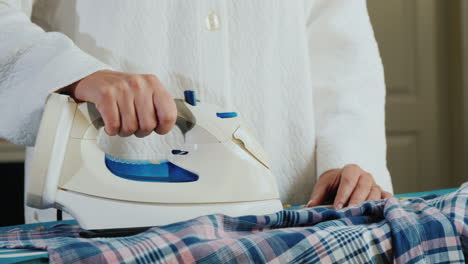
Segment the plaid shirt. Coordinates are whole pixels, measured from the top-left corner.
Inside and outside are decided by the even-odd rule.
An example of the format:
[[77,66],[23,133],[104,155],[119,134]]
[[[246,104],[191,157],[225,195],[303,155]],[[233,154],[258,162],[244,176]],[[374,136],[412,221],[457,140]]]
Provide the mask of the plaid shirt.
[[361,205],[336,211],[326,207],[306,208],[282,211],[272,215],[262,216],[247,216],[234,218],[221,215],[202,216],[192,220],[161,227],[156,227],[134,236],[117,238],[99,238],[87,239],[79,237],[80,227],[73,225],[59,225],[44,230],[34,231],[15,230],[0,233],[0,248],[24,248],[47,249],[50,261],[54,263],[261,263],[417,263],[465,263],[464,258],[468,256],[468,182],[456,191],[446,195],[400,200],[393,198],[385,200],[367,202]]

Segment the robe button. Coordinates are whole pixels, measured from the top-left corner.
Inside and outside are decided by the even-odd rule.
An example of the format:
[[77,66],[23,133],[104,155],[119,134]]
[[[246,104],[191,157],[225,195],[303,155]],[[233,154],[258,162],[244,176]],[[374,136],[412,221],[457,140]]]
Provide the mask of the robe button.
[[207,15],[206,20],[206,25],[207,29],[211,31],[215,31],[220,29],[220,22],[219,18],[217,14],[213,12],[211,12]]

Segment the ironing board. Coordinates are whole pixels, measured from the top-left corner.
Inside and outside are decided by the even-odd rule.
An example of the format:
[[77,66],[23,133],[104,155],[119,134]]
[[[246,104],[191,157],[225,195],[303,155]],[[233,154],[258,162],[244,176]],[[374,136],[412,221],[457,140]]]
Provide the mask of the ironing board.
[[[0,264],[19,263],[48,263],[48,255],[47,251],[36,250],[22,249],[0,249]],[[13,230],[19,229],[24,230],[38,230],[48,228],[60,223],[67,224],[78,224],[73,220],[66,220],[64,221],[56,221],[40,223],[21,225],[2,227],[0,227],[0,232],[7,232]]]
[[[35,250],[21,249],[0,249],[0,264],[13,263],[48,263],[48,255],[46,251]],[[12,230],[18,229],[25,230],[44,229],[53,226],[57,224],[65,224],[76,225],[77,223],[73,220],[67,220],[63,221],[58,221],[23,225],[4,227],[0,227],[0,232],[6,232]],[[437,195],[441,195],[449,193],[458,190],[455,188],[453,189],[446,189],[423,192],[402,194],[396,195],[394,197],[400,198],[419,197],[433,194]],[[300,207],[302,205],[295,205],[290,208]]]

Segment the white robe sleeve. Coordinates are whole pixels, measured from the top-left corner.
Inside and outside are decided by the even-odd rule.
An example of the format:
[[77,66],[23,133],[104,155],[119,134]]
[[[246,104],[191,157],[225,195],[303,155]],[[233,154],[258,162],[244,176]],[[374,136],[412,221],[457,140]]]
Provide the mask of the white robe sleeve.
[[306,8],[308,38],[315,111],[317,143],[317,176],[331,169],[340,168],[347,164],[356,164],[372,174],[377,182],[384,190],[393,192],[390,175],[386,163],[385,114],[385,87],[383,69],[377,45],[369,18],[365,0],[346,1],[342,0],[324,0],[320,1],[305,1],[306,5],[316,5],[308,12]]
[[46,33],[39,27],[31,22],[27,14],[17,6],[13,6],[15,1],[0,0],[0,137],[16,144],[32,146],[34,144],[46,97],[50,93],[66,86],[86,76],[99,70],[109,68],[108,66],[81,50],[68,38],[63,34],[54,32]]

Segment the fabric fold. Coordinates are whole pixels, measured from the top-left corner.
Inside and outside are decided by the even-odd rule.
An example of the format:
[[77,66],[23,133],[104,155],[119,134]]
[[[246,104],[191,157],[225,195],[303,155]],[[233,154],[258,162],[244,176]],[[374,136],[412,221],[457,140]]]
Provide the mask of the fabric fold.
[[402,200],[395,198],[367,202],[360,205],[336,211],[324,206],[312,208],[302,208],[282,211],[271,215],[257,216],[230,217],[223,215],[212,215],[199,217],[191,220],[160,227],[154,227],[145,232],[130,237],[85,239],[79,237],[80,227],[75,225],[59,225],[45,230],[33,231],[14,230],[0,233],[0,248],[24,248],[47,249],[51,263],[157,263],[161,262],[176,263],[194,262],[203,263],[263,263],[267,262],[286,263],[333,263],[337,262],[376,263],[465,263],[464,254],[468,252],[467,242],[468,236],[468,182],[455,191],[449,194],[438,196],[433,195]]

